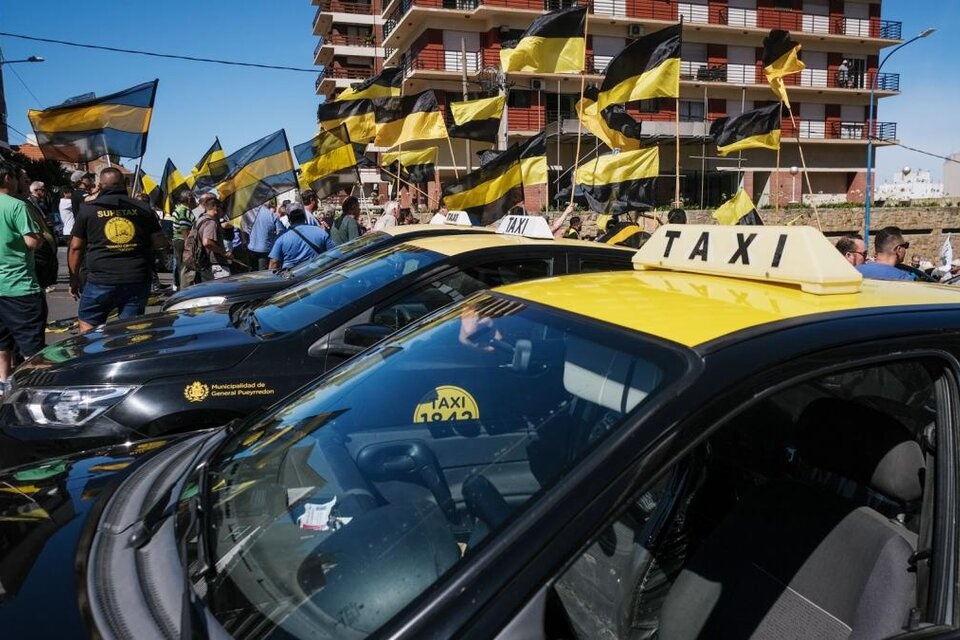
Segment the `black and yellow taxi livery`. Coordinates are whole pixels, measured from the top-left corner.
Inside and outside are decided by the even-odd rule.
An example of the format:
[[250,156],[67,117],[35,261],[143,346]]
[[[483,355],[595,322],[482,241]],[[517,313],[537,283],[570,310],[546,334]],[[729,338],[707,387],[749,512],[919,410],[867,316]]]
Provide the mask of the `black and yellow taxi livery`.
[[13,441],[3,442],[0,465],[17,461],[18,453],[78,449],[94,443],[122,441],[218,425],[272,404],[305,383],[422,316],[479,290],[527,279],[602,269],[630,269],[631,251],[579,241],[553,240],[544,218],[524,216],[496,233],[463,233],[406,239],[365,253],[282,290],[263,302],[246,302],[152,314],[129,322],[112,322],[86,334],[54,344],[20,367],[13,377],[13,388],[0,412],[0,430]]
[[[0,480],[0,517],[10,519],[0,559],[7,596],[0,600],[0,626],[14,637],[117,636],[134,627],[143,635],[235,637],[263,636],[425,638],[823,638],[956,637],[958,628],[960,438],[960,293],[947,286],[863,280],[821,233],[806,227],[666,226],[659,228],[633,258],[635,269],[526,281],[476,293],[421,319],[261,413],[218,430],[104,450],[9,471]],[[260,379],[220,386],[200,376],[183,391],[199,404],[218,394],[261,393]],[[38,581],[69,586],[29,597]],[[58,616],[34,616],[41,606]]]

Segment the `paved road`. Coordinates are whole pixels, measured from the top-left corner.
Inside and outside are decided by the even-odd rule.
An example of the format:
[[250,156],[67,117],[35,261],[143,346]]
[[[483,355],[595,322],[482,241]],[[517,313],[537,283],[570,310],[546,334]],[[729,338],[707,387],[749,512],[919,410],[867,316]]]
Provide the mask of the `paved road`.
[[[58,281],[53,291],[47,293],[47,298],[49,309],[47,337],[47,343],[52,344],[76,334],[76,327],[75,322],[77,310],[77,304],[68,293],[68,277],[66,247],[60,247],[58,254],[60,270]],[[172,275],[164,272],[160,277],[161,282],[165,284],[172,284]],[[159,305],[163,301],[159,296],[153,296],[151,300]],[[147,308],[147,312],[159,310],[159,306],[152,306]]]

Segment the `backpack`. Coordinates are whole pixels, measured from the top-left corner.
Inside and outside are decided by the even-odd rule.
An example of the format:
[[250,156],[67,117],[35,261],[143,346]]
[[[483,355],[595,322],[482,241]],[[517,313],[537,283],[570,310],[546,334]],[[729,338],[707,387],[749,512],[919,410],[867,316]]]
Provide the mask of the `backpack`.
[[184,267],[190,270],[199,272],[210,268],[211,264],[207,250],[204,246],[200,232],[200,226],[205,223],[205,220],[200,220],[190,229],[184,238],[184,247],[182,257]]

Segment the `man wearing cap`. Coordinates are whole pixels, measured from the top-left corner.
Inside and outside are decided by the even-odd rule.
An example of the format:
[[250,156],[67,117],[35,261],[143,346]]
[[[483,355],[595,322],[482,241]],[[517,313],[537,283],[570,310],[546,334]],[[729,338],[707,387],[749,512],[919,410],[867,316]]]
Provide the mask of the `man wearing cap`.
[[269,268],[273,270],[293,267],[335,247],[327,232],[320,226],[307,224],[307,214],[300,204],[291,204],[288,209],[287,217],[290,223],[290,228],[276,240],[269,254]]
[[[156,214],[149,206],[127,194],[123,173],[113,167],[102,170],[100,176],[100,191],[96,198],[81,205],[75,220],[68,256],[71,295],[80,301],[78,312],[79,330],[84,333],[105,322],[110,313],[116,311],[121,319],[133,318],[144,313],[150,291],[153,266],[153,251],[168,248],[169,242],[159,225]],[[81,263],[86,266],[86,280],[81,289],[79,274]]]
[[897,227],[891,226],[882,229],[877,233],[875,241],[876,255],[876,261],[862,264],[856,267],[865,278],[888,280],[901,280],[914,281],[914,276],[908,272],[897,268],[905,259],[906,251],[911,244],[904,240],[901,229]]

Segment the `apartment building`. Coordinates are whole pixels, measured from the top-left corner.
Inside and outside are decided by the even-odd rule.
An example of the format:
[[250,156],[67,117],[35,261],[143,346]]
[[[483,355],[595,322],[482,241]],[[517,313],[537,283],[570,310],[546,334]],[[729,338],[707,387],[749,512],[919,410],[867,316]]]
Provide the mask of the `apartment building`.
[[317,8],[313,23],[313,32],[319,39],[314,51],[314,63],[323,67],[315,82],[316,93],[330,100],[353,83],[359,82],[370,77],[381,70],[383,61],[381,4],[380,0],[358,1],[332,0],[311,0]]
[[[740,181],[758,204],[860,201],[864,199],[867,136],[872,133],[876,147],[897,141],[897,124],[869,117],[870,84],[875,82],[878,99],[900,93],[899,73],[876,73],[881,49],[901,42],[901,23],[882,18],[882,0],[599,0],[592,3],[588,23],[586,82],[600,84],[606,65],[628,41],[682,20],[684,24],[679,115],[682,196],[687,207],[714,206],[735,192]],[[465,81],[470,98],[505,90],[509,100],[501,147],[546,130],[552,182],[548,190],[527,190],[527,206],[535,209],[569,179],[569,169],[574,166],[579,128],[574,107],[580,92],[580,75],[500,73],[499,52],[502,43],[517,38],[539,13],[569,5],[571,0],[382,0],[383,65],[404,67],[405,93],[435,88],[441,103],[462,99]],[[786,79],[795,119],[784,118],[780,156],[769,150],[752,150],[725,158],[717,158],[715,146],[707,140],[711,120],[768,104],[774,99],[762,70],[762,40],[772,28],[787,29],[802,46],[801,55],[808,69]],[[642,133],[661,141],[661,190],[657,203],[667,206],[673,198],[677,101],[660,99],[629,105],[629,112],[642,122]],[[477,166],[475,154],[483,145],[453,139],[452,150],[440,140],[442,177]],[[580,141],[581,159],[603,148],[585,131]],[[809,174],[802,175],[801,147]]]

